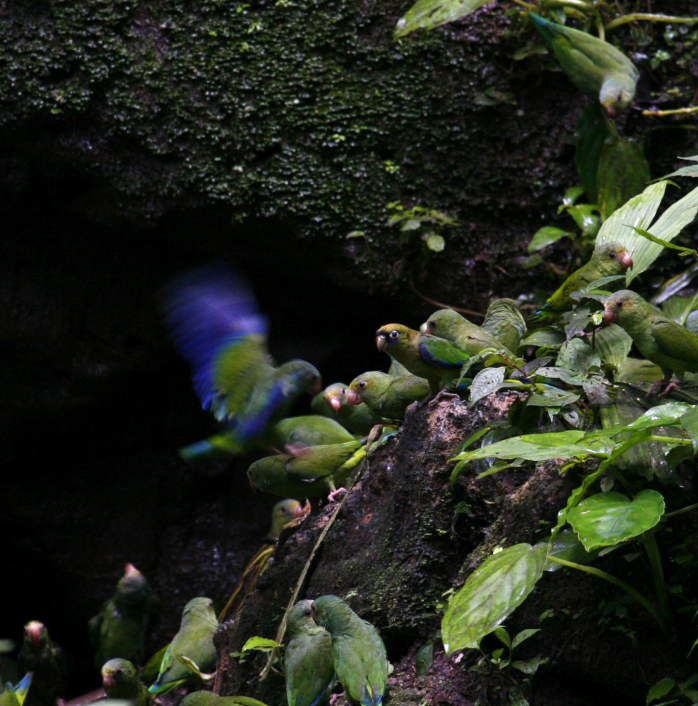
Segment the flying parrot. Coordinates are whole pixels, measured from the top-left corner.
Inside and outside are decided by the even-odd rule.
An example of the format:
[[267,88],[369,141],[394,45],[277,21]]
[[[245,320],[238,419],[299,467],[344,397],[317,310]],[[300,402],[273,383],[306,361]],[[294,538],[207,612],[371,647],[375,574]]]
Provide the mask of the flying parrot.
[[567,75],[579,90],[592,95],[596,95],[609,116],[614,117],[626,109],[633,101],[639,74],[633,63],[620,51],[608,42],[589,34],[545,19],[535,13],[531,13],[531,18],[548,45],[553,51],[559,63]]
[[30,621],[24,627],[24,638],[19,654],[19,666],[21,671],[33,673],[32,687],[27,696],[26,702],[27,706],[52,706],[56,703],[58,698],[65,695],[66,681],[66,666],[64,654],[60,647],[52,641],[45,625],[39,621]]
[[192,681],[198,676],[190,665],[179,658],[184,657],[194,663],[200,672],[210,671],[215,668],[217,653],[213,642],[213,638],[219,626],[211,599],[204,597],[197,597],[190,600],[184,607],[179,630],[171,641],[164,654],[156,681],[148,688],[151,694],[160,695],[178,686]]
[[114,657],[120,657],[138,664],[143,662],[145,633],[157,607],[157,600],[144,576],[136,567],[129,563],[125,565],[124,573],[117,584],[115,593],[103,606],[100,612],[89,621],[90,636],[96,651],[95,661],[98,667]]
[[8,682],[4,685],[0,684],[0,706],[23,706],[27,697],[29,691],[32,684],[33,674],[29,672],[16,684],[12,684]]
[[277,543],[283,531],[297,526],[302,523],[310,513],[312,508],[308,502],[305,506],[295,499],[285,499],[276,503],[272,509],[271,527],[267,535],[265,543],[255,554],[246,566],[236,587],[218,616],[218,620],[222,623],[230,612],[239,608],[246,597],[255,587],[259,578],[263,574],[274,555]]
[[275,367],[267,349],[267,321],[258,310],[254,296],[239,277],[219,268],[197,271],[172,284],[167,293],[166,315],[175,341],[180,351],[192,366],[194,386],[204,409],[210,411],[218,421],[226,425],[226,432],[184,448],[181,453],[186,458],[194,458],[222,450],[232,454],[245,452],[261,440],[275,421],[283,417],[296,399],[302,394],[318,392],[321,388],[319,371],[308,362],[296,359]]
[[401,324],[388,324],[379,328],[376,333],[376,344],[378,349],[396,360],[415,376],[428,380],[433,393],[449,382],[459,376],[461,368],[471,356],[443,338],[420,333]]
[[334,682],[334,665],[331,635],[323,628],[317,625],[312,616],[313,601],[304,600],[295,604],[289,614],[288,623],[288,634],[289,638],[285,653],[286,690],[288,706],[321,706],[328,703]]
[[384,418],[395,420],[402,420],[406,409],[412,402],[424,399],[430,392],[430,387],[427,380],[409,374],[397,376],[392,376],[387,373],[376,371],[368,371],[356,377],[349,386],[348,398],[350,405],[365,403],[377,414]]
[[274,425],[272,438],[274,445],[281,450],[288,445],[299,445],[310,446],[348,442],[352,441],[356,438],[338,422],[329,417],[318,414],[292,417],[284,419]]
[[325,595],[314,600],[312,604],[312,612],[315,622],[326,629],[331,634],[335,674],[344,687],[350,699],[364,706],[380,706],[383,701],[391,668],[387,658],[385,647],[379,633],[373,625],[359,617],[346,602],[337,596]]
[[633,265],[632,257],[624,247],[617,244],[608,243],[595,249],[589,261],[569,275],[559,288],[549,297],[544,306],[532,315],[531,320],[538,323],[542,323],[556,319],[560,313],[570,308],[574,304],[573,294],[599,279],[609,276],[620,275]]
[[621,290],[611,295],[606,301],[604,311],[604,324],[617,323],[631,336],[636,347],[645,358],[657,364],[662,370],[666,381],[670,381],[673,373],[698,372],[698,336],[679,324],[670,319],[632,290]]
[[119,658],[115,658],[106,662],[101,668],[102,684],[108,698],[124,700],[136,706],[148,706],[152,701],[151,695],[139,677],[137,669],[130,661]]
[[311,407],[315,413],[335,419],[353,434],[367,435],[375,424],[380,423],[380,418],[369,408],[365,405],[349,405],[347,398],[347,385],[340,383],[332,383],[312,399]]
[[487,331],[504,346],[515,354],[518,350],[520,343],[527,331],[525,320],[514,299],[501,298],[492,300],[488,307],[481,327]]

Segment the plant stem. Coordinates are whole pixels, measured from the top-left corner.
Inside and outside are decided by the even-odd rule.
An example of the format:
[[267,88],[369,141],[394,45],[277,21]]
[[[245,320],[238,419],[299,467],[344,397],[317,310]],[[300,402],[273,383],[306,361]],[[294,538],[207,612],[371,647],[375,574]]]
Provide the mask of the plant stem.
[[689,505],[679,509],[665,514],[663,517],[664,520],[672,518],[694,510],[698,508],[698,502],[693,504]]
[[690,106],[684,108],[661,110],[643,110],[641,115],[648,117],[663,117],[677,115],[686,115],[693,114],[698,112],[698,106]]
[[656,435],[650,435],[649,441],[659,442],[664,443],[669,443],[683,445],[692,445],[692,440],[676,437]]
[[604,580],[615,585],[623,590],[638,603],[643,606],[646,610],[660,626],[666,632],[666,625],[661,615],[650,601],[644,596],[631,586],[622,580],[598,568],[584,565],[551,556],[547,556],[548,560],[566,567],[578,570]]
[[678,24],[693,24],[698,22],[698,18],[692,17],[681,17],[669,15],[650,13],[631,13],[629,14],[620,16],[609,22],[606,26],[606,30],[610,30],[628,23],[639,21],[645,21]]
[[651,567],[653,580],[655,588],[655,592],[660,610],[663,615],[665,623],[669,624],[671,617],[670,603],[665,581],[661,557],[654,533],[650,532],[645,532],[642,536],[642,541]]
[[537,8],[534,4],[528,3],[523,0],[513,0],[511,1],[518,5],[525,8],[526,10],[531,11],[536,10]]

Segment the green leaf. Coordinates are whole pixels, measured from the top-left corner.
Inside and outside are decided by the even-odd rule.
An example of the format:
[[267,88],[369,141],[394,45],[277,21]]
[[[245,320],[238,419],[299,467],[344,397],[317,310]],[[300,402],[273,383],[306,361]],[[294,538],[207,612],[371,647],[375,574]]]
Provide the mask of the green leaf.
[[665,677],[653,685],[648,691],[646,698],[646,704],[648,705],[668,695],[673,690],[676,685],[675,680],[668,677]]
[[635,421],[623,427],[620,431],[629,432],[634,432],[652,429],[662,426],[672,425],[678,422],[682,417],[693,409],[693,406],[687,404],[682,402],[669,402],[649,409]]
[[415,660],[417,677],[426,675],[433,662],[434,644],[430,641],[420,647],[416,654]]
[[650,180],[650,173],[648,164],[641,146],[627,139],[616,136],[605,142],[602,148],[598,168],[597,181],[599,209],[604,220],[620,206],[633,196],[641,192]]
[[528,596],[542,575],[547,546],[521,543],[502,550],[489,557],[469,576],[465,584],[450,600],[442,621],[442,637],[446,653],[450,654],[466,648],[477,648],[481,639],[501,624]]
[[538,656],[525,660],[515,660],[511,662],[511,666],[521,672],[527,675],[534,675],[541,666],[549,661],[549,658],[538,655]]
[[530,629],[525,629],[516,634],[511,643],[511,649],[514,650],[518,646],[531,637],[539,632],[540,632],[540,628],[528,628]]
[[611,324],[595,332],[593,340],[595,349],[598,353],[602,361],[613,369],[616,374],[620,372],[627,358],[632,347],[632,339],[621,327],[615,324]]
[[418,29],[432,29],[439,26],[459,19],[471,13],[490,0],[418,0],[396,24],[395,38],[403,37]]
[[597,182],[598,166],[602,148],[607,138],[615,133],[615,129],[605,115],[598,103],[595,102],[584,110],[578,124],[577,131],[577,140],[575,158],[576,167],[585,192],[588,199],[595,202],[597,198]]
[[568,208],[567,211],[573,219],[583,235],[591,237],[595,235],[599,229],[600,223],[598,212],[598,207],[594,204],[588,204],[584,203],[574,205]]
[[546,562],[544,570],[548,572],[555,572],[561,569],[562,565],[549,560],[550,557],[554,557],[580,564],[586,564],[590,563],[594,560],[595,555],[586,551],[576,535],[569,529],[563,529],[555,538],[549,546]]
[[454,458],[466,462],[487,458],[496,458],[509,460],[520,459],[531,461],[542,461],[557,458],[573,458],[603,455],[611,450],[612,444],[609,439],[600,434],[592,435],[580,430],[567,430],[567,431],[522,435],[508,438],[481,448],[462,452]]
[[492,633],[510,650],[512,646],[511,636],[510,638],[508,631],[504,627],[500,626],[495,629]]
[[433,233],[429,233],[424,236],[424,241],[428,249],[434,252],[442,252],[445,248],[445,241],[443,236]]
[[283,646],[281,644],[272,639],[260,637],[261,636],[252,636],[244,644],[241,650],[242,654],[249,651],[258,651],[267,652]]
[[568,511],[567,519],[579,537],[586,550],[591,551],[602,547],[613,546],[638,536],[657,525],[665,511],[664,497],[656,491],[647,489],[641,492],[632,500],[617,492],[602,493],[590,496]]
[[564,341],[564,337],[557,328],[545,327],[534,331],[521,341],[521,346],[552,347],[557,347]]
[[662,239],[641,228],[634,228],[635,231],[644,238],[660,246],[660,247],[670,249],[678,252],[680,256],[691,256],[698,257],[698,250],[678,245]]
[[472,404],[486,396],[498,390],[504,380],[507,367],[499,366],[498,367],[484,368],[475,375],[470,387],[470,403]]
[[550,367],[540,367],[535,371],[535,375],[545,378],[559,379],[570,385],[580,385],[585,381],[585,376],[563,367],[552,366]]
[[691,157],[680,157],[682,160],[694,162],[695,163],[682,167],[675,171],[662,178],[668,178],[676,176],[698,177],[698,166],[695,162],[698,162],[698,156]]
[[561,239],[572,235],[570,232],[553,226],[544,226],[537,231],[533,236],[528,246],[528,252],[531,253],[537,252],[545,248],[551,244]]
[[579,394],[568,390],[564,390],[554,386],[541,383],[537,383],[534,391],[527,400],[526,405],[536,407],[560,407],[572,404],[580,398]]
[[[632,223],[634,227],[647,230],[659,239],[670,242],[689,224],[694,220],[698,211],[698,186],[664,211],[651,227],[641,223]],[[654,261],[662,252],[662,246],[634,233],[633,238],[637,239],[634,247],[629,248],[634,264],[632,268],[626,272],[626,280],[628,284],[640,274],[648,269]]]
[[676,295],[663,302],[661,309],[665,315],[681,325],[685,325],[689,314],[698,308],[698,293],[693,295],[685,296]]
[[561,367],[580,374],[585,374],[593,367],[599,367],[601,362],[599,356],[590,345],[580,338],[573,338],[561,346],[556,362],[556,367]]

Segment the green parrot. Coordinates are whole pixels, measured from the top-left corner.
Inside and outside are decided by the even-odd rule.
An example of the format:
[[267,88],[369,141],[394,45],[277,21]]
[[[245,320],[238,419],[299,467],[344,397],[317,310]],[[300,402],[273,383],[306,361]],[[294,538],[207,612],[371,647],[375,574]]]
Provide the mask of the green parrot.
[[368,434],[373,426],[381,421],[367,405],[349,405],[346,397],[347,393],[347,386],[342,383],[333,383],[313,398],[311,405],[312,410],[316,413],[336,420],[352,433],[362,435]]
[[29,691],[32,684],[33,674],[29,672],[16,684],[12,684],[8,682],[4,685],[0,684],[0,706],[23,706],[27,697]]
[[98,667],[113,657],[121,657],[137,664],[143,663],[144,655],[144,643],[146,631],[157,607],[157,601],[146,579],[136,567],[129,563],[125,567],[124,573],[117,585],[115,594],[103,606],[102,610],[89,621],[90,636],[96,651],[96,663]]
[[311,446],[297,445],[287,445],[286,449],[291,456],[285,465],[288,473],[303,480],[311,481],[323,477],[333,475],[336,470],[352,459],[356,458],[358,452],[363,448],[365,440],[353,439],[352,441],[340,443]]
[[315,393],[321,389],[320,374],[314,366],[304,360],[292,360],[275,368],[266,344],[268,327],[265,317],[259,312],[254,296],[240,277],[222,268],[208,268],[187,275],[170,286],[167,292],[166,313],[173,337],[181,353],[192,365],[194,386],[204,409],[210,411],[218,421],[228,425],[225,432],[182,449],[181,454],[186,459],[200,458],[223,451],[232,454],[244,453],[264,439],[274,421],[283,417],[295,400],[305,393]]
[[376,344],[378,349],[395,359],[411,373],[428,381],[432,392],[436,392],[452,380],[459,377],[461,368],[470,357],[468,353],[462,350],[446,339],[421,333],[401,324],[388,324],[379,328],[376,333]]
[[368,371],[358,376],[351,382],[347,396],[350,405],[365,403],[375,412],[384,418],[395,420],[403,420],[406,409],[411,403],[423,399],[429,395],[430,387],[427,380],[409,374],[405,375],[394,376],[378,371]]
[[54,706],[58,698],[65,695],[66,681],[66,666],[64,654],[60,647],[52,641],[44,624],[38,621],[30,621],[24,627],[24,637],[22,646],[19,653],[19,666],[22,672],[33,672],[32,690],[28,693],[26,702],[27,706]]
[[192,661],[202,673],[215,669],[217,655],[213,638],[219,626],[213,606],[212,600],[206,597],[195,597],[184,606],[180,627],[164,654],[156,680],[149,688],[149,693],[157,695],[162,694],[178,686],[192,681],[197,676],[191,667],[178,658],[185,657]]
[[220,696],[210,691],[201,690],[190,693],[181,700],[180,706],[267,706],[264,703],[254,698],[241,696]]
[[551,295],[543,306],[531,316],[531,320],[537,323],[543,323],[554,320],[564,311],[572,307],[574,303],[572,295],[593,282],[605,277],[622,274],[633,265],[632,259],[625,247],[613,243],[609,243],[596,248],[589,261],[569,275],[559,288]]
[[280,454],[264,457],[256,461],[249,466],[247,473],[250,484],[254,489],[282,497],[290,497],[299,499],[324,497],[330,495],[346,483],[352,472],[364,458],[366,453],[365,447],[361,446],[352,456],[329,474],[320,477],[307,479],[297,473],[289,471],[288,466],[297,460],[289,454]]
[[312,616],[313,601],[304,600],[295,604],[289,614],[288,623],[288,642],[285,653],[286,690],[288,706],[321,706],[329,702],[334,682],[334,665],[331,635],[323,628],[317,625]]
[[548,45],[554,52],[559,63],[567,75],[579,90],[598,97],[600,103],[611,117],[618,115],[628,107],[634,99],[639,73],[636,67],[624,54],[611,44],[590,34],[549,21],[532,12],[531,18]]
[[494,299],[489,305],[481,328],[487,331],[506,348],[514,353],[518,351],[519,346],[527,331],[527,327],[523,316],[514,300],[505,298]]
[[486,349],[502,350],[507,348],[487,330],[473,323],[452,309],[441,309],[431,314],[427,320],[420,328],[423,333],[443,338],[454,344],[460,349],[471,355],[475,355]]
[[314,600],[312,604],[313,617],[316,623],[326,629],[331,634],[335,673],[345,689],[350,699],[364,706],[380,706],[383,701],[391,668],[387,658],[385,647],[379,633],[373,625],[359,617],[343,599],[333,595],[325,595]]
[[632,290],[621,290],[611,295],[606,301],[604,311],[604,324],[617,323],[631,336],[636,347],[645,358],[657,364],[662,370],[666,381],[670,380],[673,373],[698,372],[698,336],[679,324],[670,319]]
[[218,620],[221,624],[232,610],[237,610],[247,596],[256,586],[259,577],[263,574],[274,555],[278,541],[284,530],[293,528],[302,523],[310,513],[312,509],[309,502],[303,505],[297,500],[287,498],[276,503],[272,509],[271,527],[266,537],[264,545],[259,549],[248,563],[243,571],[240,579],[225,605],[219,614]]
[[275,447],[284,448],[288,445],[301,445],[310,446],[348,442],[352,441],[356,438],[338,422],[329,417],[317,414],[285,418],[273,427],[273,440]]
[[129,702],[135,706],[148,706],[152,701],[152,697],[139,677],[137,668],[129,661],[118,657],[108,661],[102,666],[101,671],[103,688],[110,699],[121,699]]

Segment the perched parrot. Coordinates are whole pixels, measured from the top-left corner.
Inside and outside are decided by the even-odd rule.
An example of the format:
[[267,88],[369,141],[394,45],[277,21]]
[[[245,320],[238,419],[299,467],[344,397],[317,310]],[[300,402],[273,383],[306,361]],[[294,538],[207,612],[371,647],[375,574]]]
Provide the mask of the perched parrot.
[[308,502],[305,506],[295,499],[286,499],[276,503],[272,509],[272,515],[271,526],[266,538],[265,544],[258,550],[246,566],[236,587],[218,616],[218,620],[222,623],[230,612],[239,608],[246,597],[255,587],[259,578],[263,574],[274,555],[277,543],[283,531],[297,526],[302,523],[310,513],[312,508]]
[[531,18],[548,45],[553,50],[558,61],[565,72],[578,89],[585,93],[596,95],[609,116],[614,117],[626,109],[633,101],[639,74],[637,68],[624,54],[611,44],[590,34],[549,21],[532,12]]
[[423,333],[443,338],[454,344],[460,349],[471,355],[475,355],[486,349],[502,350],[506,348],[503,344],[486,329],[473,323],[452,309],[441,309],[431,314],[427,320],[420,328]]
[[424,399],[430,392],[430,387],[427,380],[409,374],[405,375],[394,376],[378,371],[368,371],[356,377],[349,386],[348,398],[350,405],[365,403],[377,414],[385,418],[395,420],[403,420],[406,408],[413,402]]
[[574,302],[572,295],[592,283],[607,276],[620,275],[633,265],[632,258],[625,248],[616,244],[608,243],[595,250],[588,262],[570,274],[562,284],[548,299],[542,308],[534,313],[531,319],[538,323],[555,320],[560,313],[570,308]]
[[314,415],[306,415],[286,418],[274,425],[273,432],[273,443],[277,448],[282,449],[289,445],[296,445],[311,446],[340,443],[354,441],[355,437],[338,422],[328,416]]
[[493,300],[489,305],[481,328],[487,331],[504,346],[515,354],[518,350],[519,346],[527,331],[525,320],[515,301],[511,299],[502,298]]
[[312,604],[313,617],[316,623],[326,629],[331,634],[335,674],[344,687],[350,699],[365,706],[378,706],[382,704],[387,685],[388,676],[391,670],[383,642],[376,628],[356,614],[347,603],[337,596],[325,595],[314,600]]
[[442,338],[421,333],[400,324],[386,324],[376,331],[376,344],[378,349],[396,360],[415,376],[428,380],[432,391],[436,392],[447,383],[459,376],[461,368],[470,357],[468,353],[461,350],[452,343]]
[[[291,457],[286,464],[286,469],[288,473],[302,480],[312,481],[327,476],[332,476],[336,470],[357,457],[357,453],[363,449],[366,440],[354,439],[347,442],[312,446],[298,445],[287,445],[287,450]],[[363,455],[359,454],[359,460],[363,460]]]
[[184,606],[180,627],[164,654],[156,680],[149,688],[149,693],[157,695],[162,694],[180,685],[192,681],[197,676],[191,667],[179,658],[185,657],[192,661],[201,672],[209,671],[215,668],[217,653],[212,639],[219,626],[211,599],[204,597],[195,597]]
[[0,706],[23,706],[27,697],[29,691],[32,684],[33,674],[29,672],[16,684],[12,684],[8,682],[4,685],[0,684]]
[[193,692],[184,697],[180,702],[180,706],[267,706],[262,702],[250,697],[228,696],[220,696],[210,691],[201,690]]
[[30,621],[24,627],[24,637],[22,646],[19,653],[19,667],[22,672],[33,672],[32,688],[27,696],[26,702],[27,706],[54,706],[58,698],[65,695],[66,681],[66,666],[64,654],[60,647],[52,641],[44,624],[38,621]]
[[304,600],[295,604],[289,614],[288,623],[288,634],[289,638],[285,653],[286,690],[288,706],[321,706],[328,703],[334,682],[334,665],[331,635],[323,628],[317,625],[312,616],[313,601]]
[[333,383],[327,387],[312,400],[311,406],[314,412],[334,419],[354,434],[366,435],[376,423],[380,423],[380,418],[369,408],[365,405],[359,405],[353,406],[347,403],[347,386],[342,383]]
[[604,312],[604,324],[617,323],[631,336],[636,347],[645,358],[657,364],[662,370],[666,381],[670,380],[673,373],[698,372],[698,336],[679,324],[670,319],[632,290],[620,290],[612,295],[606,300]]
[[152,702],[152,697],[139,677],[137,669],[130,661],[119,658],[115,658],[108,661],[102,666],[101,671],[103,688],[110,699],[121,699],[129,702],[134,706],[146,706]]
[[179,350],[192,366],[194,386],[205,410],[211,411],[216,419],[227,426],[226,432],[185,448],[181,453],[186,459],[207,455],[212,451],[223,450],[232,454],[245,452],[261,440],[275,421],[283,417],[296,399],[304,393],[318,392],[321,388],[319,371],[304,360],[292,360],[275,368],[266,346],[267,321],[259,312],[253,295],[239,277],[221,269],[207,269],[190,274],[170,286],[167,296],[167,318]]
[[117,585],[115,594],[103,605],[102,610],[89,621],[90,636],[96,651],[96,663],[98,667],[114,657],[121,657],[140,665],[144,658],[144,646],[145,634],[157,607],[157,600],[144,576],[136,567],[129,563],[125,567],[124,573]]

